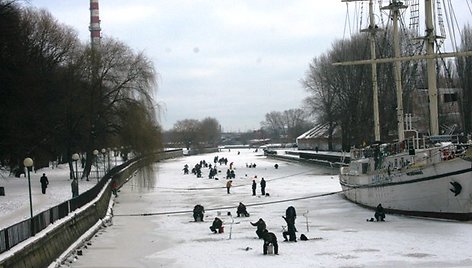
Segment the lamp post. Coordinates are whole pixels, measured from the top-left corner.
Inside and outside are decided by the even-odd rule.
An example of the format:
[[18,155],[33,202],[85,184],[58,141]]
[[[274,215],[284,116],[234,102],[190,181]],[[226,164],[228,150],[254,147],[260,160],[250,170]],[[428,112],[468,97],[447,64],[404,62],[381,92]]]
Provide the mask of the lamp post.
[[28,180],[29,197],[30,209],[30,223],[31,227],[30,229],[31,235],[34,235],[33,228],[33,217],[32,198],[31,190],[30,173],[30,169],[33,165],[33,161],[32,159],[28,157],[29,158],[25,158],[23,162],[24,166],[27,168]]
[[77,163],[80,158],[78,154],[76,153],[75,152],[72,156],[72,159],[75,163],[76,175],[76,179],[78,179],[78,170]]
[[97,182],[98,184],[99,179],[98,164],[98,155],[99,151],[95,149],[94,151],[93,149],[93,154],[95,158],[96,166],[96,170]]
[[106,173],[106,157],[105,159],[106,149],[104,148],[103,147],[101,151],[103,155],[104,170],[104,176]]
[[117,166],[117,161],[118,151],[117,147],[114,147],[114,154],[115,166]]

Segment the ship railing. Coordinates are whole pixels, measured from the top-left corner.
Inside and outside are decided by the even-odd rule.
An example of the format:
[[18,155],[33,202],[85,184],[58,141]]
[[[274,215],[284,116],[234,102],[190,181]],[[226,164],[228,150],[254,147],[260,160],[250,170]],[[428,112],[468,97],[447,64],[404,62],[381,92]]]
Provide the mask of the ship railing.
[[392,143],[377,144],[364,148],[356,149],[358,148],[352,148],[350,152],[351,161],[354,160],[359,160],[359,159],[375,157],[382,158],[397,154],[402,153],[406,151],[405,144],[400,142]]

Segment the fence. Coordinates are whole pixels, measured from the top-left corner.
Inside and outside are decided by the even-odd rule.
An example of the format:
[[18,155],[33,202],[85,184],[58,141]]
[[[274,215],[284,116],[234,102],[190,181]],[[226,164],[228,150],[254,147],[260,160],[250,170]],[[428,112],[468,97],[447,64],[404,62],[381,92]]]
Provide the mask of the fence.
[[1,230],[0,231],[0,253],[7,251],[16,245],[33,236],[54,222],[67,216],[72,212],[81,207],[87,204],[97,197],[100,192],[107,183],[110,178],[115,179],[118,185],[122,185],[131,174],[125,170],[134,170],[155,161],[176,157],[182,154],[182,149],[177,149],[153,154],[133,159],[111,169],[109,173],[102,177],[96,185],[85,192],[76,197],[35,215],[32,219],[28,219]]

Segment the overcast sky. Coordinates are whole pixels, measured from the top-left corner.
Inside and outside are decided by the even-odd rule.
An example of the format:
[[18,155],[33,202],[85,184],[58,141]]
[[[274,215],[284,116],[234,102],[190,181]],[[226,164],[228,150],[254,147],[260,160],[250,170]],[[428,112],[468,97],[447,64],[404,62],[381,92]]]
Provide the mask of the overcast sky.
[[[153,61],[158,74],[158,87],[154,96],[161,108],[160,121],[164,129],[169,129],[180,119],[202,119],[209,116],[218,119],[224,131],[244,131],[259,128],[267,113],[301,107],[303,99],[309,96],[299,82],[304,76],[310,61],[328,50],[334,40],[343,38],[345,29],[346,5],[339,0],[298,0],[290,1],[272,0],[174,0],[170,1],[150,0],[100,0],[100,13],[102,36],[108,36],[121,40],[136,51],[143,51]],[[49,10],[59,21],[76,28],[82,41],[89,41],[89,0],[30,0],[30,5]],[[467,10],[466,0],[459,0],[457,4],[460,10]]]

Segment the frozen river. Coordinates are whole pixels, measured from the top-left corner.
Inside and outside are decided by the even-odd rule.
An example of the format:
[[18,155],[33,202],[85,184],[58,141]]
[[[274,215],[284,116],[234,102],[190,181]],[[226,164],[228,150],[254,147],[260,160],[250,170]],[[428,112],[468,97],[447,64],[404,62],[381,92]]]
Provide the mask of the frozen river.
[[[472,267],[472,230],[470,222],[453,222],[388,215],[385,223],[366,222],[367,218],[373,217],[373,211],[358,206],[345,200],[341,193],[337,175],[332,175],[333,171],[316,166],[269,159],[249,149],[233,150],[224,152],[186,157],[156,163],[151,171],[139,173],[121,189],[114,208],[113,225],[99,231],[80,256],[62,266],[65,267],[293,267]],[[262,251],[263,241],[256,238],[255,229],[249,222],[256,222],[259,218],[263,218],[269,230],[277,235],[280,255],[263,256]],[[228,158],[228,165],[219,166],[219,180],[208,179],[208,169],[203,169],[203,178],[182,174],[185,163],[192,167],[202,159],[212,164],[215,156]],[[282,231],[286,224],[282,217],[289,205],[297,209],[297,238],[303,233],[311,240],[307,241],[283,242]],[[194,223],[191,211],[196,204],[202,204],[206,210],[204,223]],[[233,161],[236,175],[230,195],[226,193],[226,171]],[[216,215],[224,221],[225,229],[224,234],[214,234],[208,229]],[[227,212],[235,215],[238,202],[246,204],[250,217],[232,219]],[[259,182],[263,176],[267,182],[267,191],[271,196],[261,196]],[[252,196],[251,185],[255,175],[258,183],[257,196]],[[256,163],[256,168],[247,168],[246,164]],[[279,169],[273,168],[277,162]]]

